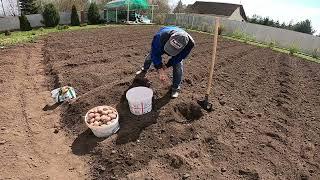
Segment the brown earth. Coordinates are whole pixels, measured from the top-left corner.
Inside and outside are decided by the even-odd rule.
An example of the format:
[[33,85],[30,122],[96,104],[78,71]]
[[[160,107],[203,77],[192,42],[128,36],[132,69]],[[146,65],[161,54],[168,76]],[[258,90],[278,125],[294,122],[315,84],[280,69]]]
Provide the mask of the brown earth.
[[48,91],[48,81],[45,75],[45,66],[43,63],[43,50],[44,44],[42,41],[35,44],[24,45],[3,50],[0,50],[0,122],[0,179],[25,179],[29,180],[40,179],[85,179],[90,177],[88,173],[88,166],[82,158],[71,153],[70,145],[73,139],[67,137],[65,133],[60,130],[60,107],[52,111],[45,111],[52,103],[50,91]]
[[[65,85],[71,85],[77,89],[79,97],[71,103],[66,103],[49,113],[58,114],[61,107],[61,121],[66,131],[74,140],[70,145],[73,154],[87,161],[93,179],[246,179],[320,179],[320,173],[320,121],[320,65],[274,51],[224,39],[219,39],[217,63],[215,69],[213,92],[211,100],[216,110],[210,113],[199,109],[196,101],[203,98],[207,81],[208,67],[212,50],[212,37],[206,34],[191,32],[197,44],[193,52],[185,62],[185,77],[181,96],[177,99],[170,99],[167,86],[163,85],[158,81],[156,72],[151,71],[146,79],[137,78],[134,74],[142,64],[149,49],[153,34],[158,30],[158,26],[122,26],[101,29],[53,34],[45,39],[44,58],[46,73],[50,78],[49,89]],[[120,131],[108,139],[97,139],[85,125],[83,118],[87,110],[98,105],[112,105],[120,112]],[[148,85],[155,91],[154,110],[145,116],[135,116],[130,114],[125,96],[126,89],[139,85]]]

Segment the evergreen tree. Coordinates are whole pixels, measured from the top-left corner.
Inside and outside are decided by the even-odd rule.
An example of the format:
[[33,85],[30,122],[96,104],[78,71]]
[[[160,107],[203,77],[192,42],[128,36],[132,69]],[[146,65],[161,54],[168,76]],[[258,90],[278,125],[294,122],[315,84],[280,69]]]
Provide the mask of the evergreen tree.
[[28,21],[27,17],[23,14],[19,17],[20,25],[20,30],[23,31],[28,31],[32,30],[32,28],[29,21]]
[[184,7],[181,0],[179,0],[179,1],[176,7],[175,7],[173,12],[176,13],[180,13],[184,12]]
[[54,27],[58,25],[60,20],[60,17],[58,12],[55,6],[51,3],[50,4],[46,4],[44,7],[44,10],[42,14],[43,18],[43,25],[44,23],[46,27]]
[[293,26],[293,30],[299,32],[310,34],[313,34],[315,32],[312,27],[311,25],[311,21],[307,19],[307,20],[299,22]]
[[71,21],[71,25],[74,26],[79,26],[80,24],[79,18],[75,5],[72,6]]
[[29,14],[37,14],[38,12],[39,7],[36,4],[36,0],[19,0],[21,4],[21,10],[22,14],[28,15]]
[[88,11],[88,20],[89,24],[98,24],[100,21],[100,16],[98,8],[96,3],[91,3]]

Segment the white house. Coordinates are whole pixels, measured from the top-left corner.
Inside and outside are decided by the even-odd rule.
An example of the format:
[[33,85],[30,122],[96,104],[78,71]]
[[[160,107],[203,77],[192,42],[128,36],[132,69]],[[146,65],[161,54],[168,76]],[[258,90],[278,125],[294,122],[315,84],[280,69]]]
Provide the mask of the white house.
[[187,8],[187,12],[189,13],[200,14],[204,14],[218,16],[227,18],[231,20],[243,21],[247,21],[247,19],[243,6],[238,4],[223,3],[213,2],[208,2],[196,1],[193,5],[189,5]]

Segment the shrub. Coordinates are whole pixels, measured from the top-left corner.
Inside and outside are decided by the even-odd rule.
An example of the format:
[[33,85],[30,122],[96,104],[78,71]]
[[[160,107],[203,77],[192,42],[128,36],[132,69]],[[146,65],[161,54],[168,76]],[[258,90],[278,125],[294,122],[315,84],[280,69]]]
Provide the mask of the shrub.
[[100,16],[98,8],[96,4],[97,3],[91,3],[88,11],[88,20],[89,24],[98,24],[100,21]]
[[317,48],[313,50],[312,55],[313,58],[317,59],[319,56],[320,50],[319,52],[320,49],[318,48]]
[[32,28],[29,21],[28,21],[27,17],[23,14],[19,17],[20,25],[20,30],[23,31],[28,31],[32,30]]
[[273,40],[268,43],[268,47],[272,49],[273,48],[277,45],[277,42]]
[[54,5],[51,2],[50,4],[46,4],[44,7],[44,10],[42,16],[43,14],[43,20],[44,20],[43,22],[46,27],[54,27],[58,25],[60,20],[60,17],[58,12]]
[[8,30],[7,29],[4,33],[5,36],[10,36],[11,34],[12,33]]
[[80,24],[79,18],[75,5],[72,6],[71,21],[71,25],[74,26],[79,26]]
[[58,25],[56,28],[59,30],[64,30],[69,29],[69,26],[67,25]]
[[42,27],[38,29],[40,30],[38,31],[44,31],[44,28]]
[[298,49],[294,44],[289,47],[289,51],[290,55],[293,55],[298,52]]
[[224,30],[224,26],[222,25],[220,25],[218,29],[218,35],[221,35]]

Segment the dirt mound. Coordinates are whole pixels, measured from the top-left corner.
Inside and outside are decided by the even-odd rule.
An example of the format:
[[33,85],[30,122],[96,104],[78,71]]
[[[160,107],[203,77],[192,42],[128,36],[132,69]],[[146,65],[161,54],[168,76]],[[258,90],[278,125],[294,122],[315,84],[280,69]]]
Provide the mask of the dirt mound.
[[[63,124],[76,138],[72,145],[73,152],[78,155],[91,155],[92,174],[98,179],[117,179],[121,178],[142,179],[148,178],[161,179],[294,179],[320,179],[320,137],[319,133],[320,105],[320,65],[266,49],[219,38],[217,63],[215,67],[213,93],[210,100],[214,105],[215,111],[208,113],[200,109],[196,103],[203,98],[207,82],[208,64],[211,58],[212,36],[191,32],[197,44],[191,55],[184,63],[185,78],[181,96],[177,99],[171,100],[169,86],[161,84],[158,80],[156,72],[151,71],[146,78],[136,77],[135,73],[143,63],[145,56],[149,50],[152,37],[159,27],[151,26],[121,26],[89,31],[69,32],[53,35],[47,39],[45,53],[50,71],[55,75],[61,85],[69,84],[77,89],[80,98],[70,104],[63,104],[64,110],[62,114]],[[83,117],[90,108],[100,105],[110,105],[116,107],[120,115],[120,131],[115,135],[106,139],[98,139],[84,126]],[[136,86],[148,86],[154,90],[154,111],[143,116],[135,116],[130,113],[125,96],[126,90]]]

